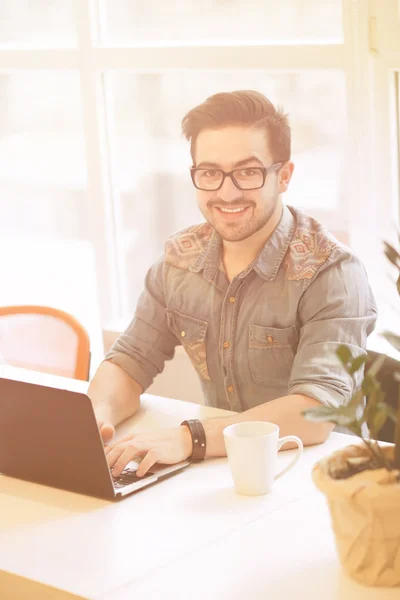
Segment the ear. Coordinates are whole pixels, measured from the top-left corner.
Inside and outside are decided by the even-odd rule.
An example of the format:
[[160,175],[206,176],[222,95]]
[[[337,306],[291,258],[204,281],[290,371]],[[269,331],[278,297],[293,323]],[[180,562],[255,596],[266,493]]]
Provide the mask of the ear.
[[288,160],[281,168],[278,174],[278,187],[279,193],[283,193],[287,191],[294,169],[294,163]]

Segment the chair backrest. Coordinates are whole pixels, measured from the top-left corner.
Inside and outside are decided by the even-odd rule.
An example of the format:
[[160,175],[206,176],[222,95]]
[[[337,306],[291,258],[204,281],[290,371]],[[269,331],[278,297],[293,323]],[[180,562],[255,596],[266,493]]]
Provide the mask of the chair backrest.
[[71,315],[59,309],[43,306],[8,306],[0,308],[0,355],[6,363],[10,365],[87,381],[89,377],[90,359],[90,342],[88,334],[82,325]]

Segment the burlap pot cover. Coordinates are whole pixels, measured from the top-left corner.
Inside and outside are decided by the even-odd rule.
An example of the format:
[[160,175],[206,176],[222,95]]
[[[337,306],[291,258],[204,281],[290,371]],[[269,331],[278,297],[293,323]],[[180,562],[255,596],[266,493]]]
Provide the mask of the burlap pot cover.
[[[368,454],[364,445],[353,445],[335,452],[318,462],[313,468],[312,477],[315,484],[326,496],[330,510],[332,524],[336,539],[336,546],[342,566],[350,577],[365,585],[390,587],[400,585],[400,484],[398,480],[399,471],[389,471],[385,469],[368,470],[356,474],[346,479],[333,479],[330,474],[347,458]],[[393,457],[394,446],[382,448],[388,457]]]

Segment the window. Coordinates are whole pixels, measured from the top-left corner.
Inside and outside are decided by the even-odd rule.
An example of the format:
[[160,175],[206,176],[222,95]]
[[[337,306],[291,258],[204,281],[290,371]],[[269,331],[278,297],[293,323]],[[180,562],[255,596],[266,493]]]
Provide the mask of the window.
[[0,0],[0,47],[65,47],[76,46],[74,0]]
[[19,71],[10,73],[0,73],[0,186],[1,209],[0,230],[0,253],[2,257],[0,301],[2,305],[19,304],[45,304],[69,311],[84,323],[93,337],[99,317],[95,320],[97,300],[93,249],[90,238],[85,152],[81,110],[79,75],[76,71]]
[[[87,325],[99,313],[102,326],[125,326],[133,314],[146,270],[162,250],[166,236],[201,219],[188,173],[189,147],[180,135],[180,122],[186,111],[214,92],[242,88],[257,88],[288,111],[293,129],[293,158],[297,168],[286,199],[324,222],[331,231],[347,236],[354,251],[362,257],[377,291],[385,269],[381,243],[395,228],[398,217],[398,155],[393,143],[395,71],[400,69],[400,25],[397,0],[376,3],[347,0],[281,0],[276,11],[276,0],[205,0],[201,2],[147,0],[31,0],[0,0],[0,166],[2,251],[7,260],[2,269],[1,303],[39,301],[72,310]],[[32,281],[38,283],[36,292],[26,295]],[[60,263],[65,276],[57,279]],[[378,300],[384,307],[386,293]]]
[[314,0],[280,0],[279,5],[273,0],[203,0],[199,2],[189,2],[185,0],[170,0],[164,3],[157,0],[106,0],[105,38],[108,42],[120,44],[150,41],[154,43],[173,42],[183,42],[191,44],[207,41],[220,42],[224,40],[235,43],[252,43],[256,40],[262,43],[274,44],[297,43],[343,43],[342,12],[342,5],[340,1],[332,0],[325,2]]

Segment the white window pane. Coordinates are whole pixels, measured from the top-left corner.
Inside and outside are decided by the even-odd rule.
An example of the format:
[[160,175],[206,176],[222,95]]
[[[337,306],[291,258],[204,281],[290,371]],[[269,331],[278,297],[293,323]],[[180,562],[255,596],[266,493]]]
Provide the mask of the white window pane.
[[25,46],[59,46],[67,47],[76,45],[75,19],[74,8],[74,0],[0,0],[0,46],[20,45]]
[[97,307],[96,288],[94,279],[93,252],[89,234],[86,170],[79,81],[79,74],[74,72],[48,72],[37,71],[0,74],[0,203],[1,207],[0,234],[1,275],[0,304],[44,304],[53,306],[72,312],[92,333]]
[[284,196],[285,201],[312,213],[313,209],[332,211],[340,208],[341,200],[341,167],[346,118],[345,111],[345,76],[341,71],[317,72],[275,73],[248,71],[230,72],[180,72],[157,74],[130,74],[117,72],[108,74],[107,83],[112,88],[115,135],[114,178],[119,194],[117,198],[122,230],[118,235],[130,308],[134,306],[142,286],[144,274],[149,266],[163,250],[165,239],[175,231],[204,220],[196,205],[195,193],[189,174],[190,158],[189,145],[181,134],[181,121],[185,113],[213,93],[238,89],[257,89],[277,105],[282,105],[289,114],[292,130],[292,157],[296,167],[289,191]]
[[170,0],[166,1],[154,0],[104,0],[106,8],[106,23],[105,41],[120,42],[139,42],[145,40],[160,41],[171,40],[190,41],[194,42],[204,40],[228,40],[234,43],[259,40],[271,43],[299,43],[306,42],[339,43],[343,42],[342,21],[342,0],[323,1],[319,0],[275,0]]

